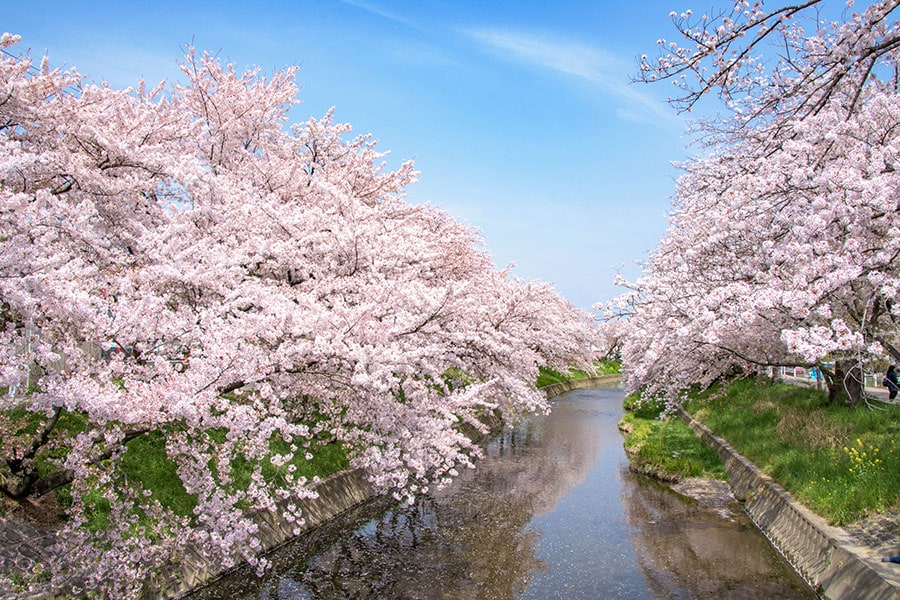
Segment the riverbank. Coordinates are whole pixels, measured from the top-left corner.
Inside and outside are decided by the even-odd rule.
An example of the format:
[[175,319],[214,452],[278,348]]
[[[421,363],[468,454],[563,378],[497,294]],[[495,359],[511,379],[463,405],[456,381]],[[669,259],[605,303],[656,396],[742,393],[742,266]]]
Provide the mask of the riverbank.
[[[766,598],[782,600],[813,600],[815,595],[758,532],[733,499],[722,511],[678,496],[660,484],[628,472],[628,464],[616,426],[622,415],[622,387],[614,384],[596,388],[575,390],[551,401],[550,415],[532,415],[491,439],[475,469],[463,471],[450,486],[425,494],[410,506],[372,501],[336,518],[272,554],[273,570],[258,580],[247,567],[190,596],[190,600],[275,597],[346,598],[531,598]],[[748,560],[733,560],[744,553]]]
[[[680,416],[707,444],[718,452],[726,466],[730,486],[736,498],[743,503],[745,511],[759,528],[820,595],[831,600],[848,600],[862,598],[870,600],[895,600],[900,598],[900,571],[894,563],[881,563],[880,552],[900,553],[900,541],[895,538],[888,548],[862,545],[853,537],[848,529],[830,526],[823,518],[808,509],[722,439],[716,436],[684,410],[679,409]],[[886,515],[882,521],[895,521],[896,515]]]
[[[742,492],[735,493],[756,523],[810,581],[810,567],[797,566],[798,558],[807,560],[814,567],[824,567],[822,573],[830,578],[825,584],[812,582],[826,597],[835,599],[867,597],[897,599],[897,583],[890,581],[890,574],[898,565],[888,564],[873,565],[878,539],[884,543],[891,535],[891,530],[875,522],[859,531],[869,537],[869,542],[855,540],[849,528],[845,533],[849,541],[839,531],[816,522],[815,517],[763,475],[743,475],[745,480],[754,482]],[[323,481],[315,505],[304,506],[308,528],[328,520],[373,497],[371,489],[359,473],[345,472]],[[222,570],[193,556],[176,571],[169,574],[168,584],[160,583],[157,598],[178,598],[218,577]],[[697,480],[685,480],[672,488],[685,495],[716,503],[729,490],[721,484],[707,485]],[[615,384],[619,377],[614,375],[559,383],[543,388],[549,399],[570,390]],[[265,525],[272,530],[266,536],[266,549],[274,548],[293,538],[293,527],[273,522]],[[843,547],[856,544],[872,554],[869,560],[858,561],[845,554]],[[34,550],[33,537],[17,538],[20,557]],[[869,578],[880,569],[889,577],[881,577],[887,587]],[[740,470],[729,466],[729,479],[733,488],[742,489],[731,474]],[[736,454],[730,461],[736,465],[746,465],[748,461]],[[5,565],[10,548],[1,548]],[[724,441],[718,447],[728,447]],[[861,590],[870,595],[860,595]],[[11,595],[6,598],[24,597]],[[798,548],[791,550],[792,543]]]
[[544,386],[540,388],[545,394],[548,399],[555,397],[569,391],[577,389],[583,389],[615,384],[621,381],[621,374],[609,374],[592,377],[588,377],[557,382]]
[[[317,498],[310,500],[300,500],[301,508],[306,520],[303,530],[308,530],[364,502],[374,499],[376,495],[361,471],[345,471],[336,474],[316,486]],[[202,554],[198,552],[165,576],[158,585],[159,593],[150,597],[159,600],[179,598],[219,577],[229,569],[218,569],[203,558]],[[269,552],[296,537],[295,526],[268,513],[260,521],[263,543],[261,553]],[[587,377],[554,383],[541,388],[549,399],[571,390],[588,388],[614,384],[621,379],[619,374]]]
[[[52,519],[41,519],[41,514],[59,508],[34,506],[31,514],[25,514],[20,510],[0,513],[0,565],[10,579],[23,581],[48,557],[56,537]],[[308,530],[376,496],[362,472],[350,470],[334,474],[315,485],[318,498],[299,501],[305,520],[304,530]],[[228,570],[207,560],[200,548],[188,553],[181,561],[166,572],[156,575],[152,584],[154,591],[144,597],[159,600],[180,598],[220,576]],[[266,513],[259,516],[258,523],[261,533],[261,554],[270,551],[295,538],[295,524],[284,521]],[[613,384],[621,378],[618,374],[596,377],[588,377],[554,383],[541,388],[549,399],[570,390]],[[0,600],[37,600],[44,597],[0,587]]]
[[[795,486],[801,485],[792,477],[797,471],[817,472],[818,468],[834,469],[833,475],[813,477],[826,492],[802,487],[811,498],[822,499],[830,488],[846,496],[858,495],[857,489],[840,478],[842,469],[853,474],[854,466],[847,468],[841,461],[846,453],[852,457],[854,444],[869,448],[879,429],[868,420],[874,417],[865,412],[862,416],[871,431],[851,431],[854,422],[846,412],[836,415],[837,419],[829,424],[825,408],[814,410],[808,406],[784,404],[773,388],[745,405],[733,396],[741,390],[716,391],[722,405],[716,408],[702,402],[691,402],[688,410],[680,409],[681,420],[702,440],[719,455],[726,469],[729,486],[755,524],[823,597],[838,600],[854,598],[900,599],[900,569],[897,564],[881,562],[882,557],[900,555],[900,518],[891,499],[881,512],[871,510],[841,525],[832,525],[798,500],[758,466],[741,454],[722,437],[714,435],[705,421],[711,419],[743,444],[767,438],[763,443],[749,444],[758,456],[768,456],[764,462],[772,472],[789,478]],[[804,452],[780,445],[779,439],[811,438],[820,446]],[[641,460],[639,469],[645,473],[653,461]],[[880,466],[871,456],[864,458],[860,455],[860,461]],[[776,409],[790,419],[778,418],[768,412]],[[826,439],[836,449],[821,451]],[[813,460],[810,466],[797,465],[796,460]],[[850,513],[835,512],[832,505],[833,520]],[[829,439],[835,431],[841,431],[841,438]],[[869,488],[880,487],[869,477]],[[791,461],[790,470],[778,462]],[[881,453],[891,471],[890,458]],[[793,420],[802,412],[801,423]],[[889,430],[892,420],[885,419]],[[868,440],[864,445],[857,436]]]

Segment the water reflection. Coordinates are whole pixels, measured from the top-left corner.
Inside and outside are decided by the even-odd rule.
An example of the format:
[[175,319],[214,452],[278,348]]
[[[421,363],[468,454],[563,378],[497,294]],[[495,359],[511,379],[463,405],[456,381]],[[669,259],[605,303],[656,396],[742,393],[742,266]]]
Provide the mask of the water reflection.
[[734,600],[813,598],[817,597],[762,536],[733,499],[725,509],[702,507],[645,478],[626,471],[623,476],[627,484],[623,486],[623,500],[639,564],[654,598],[726,598]]
[[557,401],[550,416],[530,420],[494,439],[476,470],[463,473],[451,487],[420,499],[411,507],[398,508],[381,501],[369,503],[287,545],[272,555],[274,571],[261,581],[248,573],[237,573],[198,593],[193,598],[325,599],[368,598],[512,600],[518,598],[815,598],[769,548],[764,539],[736,513],[723,514],[689,501],[629,471],[616,425],[621,415],[622,391],[613,389],[571,391]]

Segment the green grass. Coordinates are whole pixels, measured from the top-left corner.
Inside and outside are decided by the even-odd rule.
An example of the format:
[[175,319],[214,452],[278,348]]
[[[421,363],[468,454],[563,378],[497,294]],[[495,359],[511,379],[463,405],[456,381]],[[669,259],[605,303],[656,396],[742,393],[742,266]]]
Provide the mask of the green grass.
[[632,464],[636,469],[666,480],[675,481],[690,477],[707,477],[722,480],[727,478],[724,466],[716,453],[694,434],[692,430],[678,418],[659,419],[663,406],[653,403],[642,403],[635,394],[626,398],[625,405],[628,410],[620,422],[620,428],[627,432],[624,443]]
[[541,388],[556,383],[577,379],[583,379],[603,375],[617,374],[620,373],[620,363],[612,361],[602,361],[594,364],[594,369],[590,372],[578,369],[571,369],[564,373],[549,367],[543,366],[539,367],[539,374],[536,383],[536,387]]
[[122,457],[122,469],[128,478],[139,481],[144,488],[150,490],[154,498],[158,500],[163,507],[170,509],[179,516],[192,516],[197,503],[196,496],[187,494],[177,473],[175,463],[167,457],[165,446],[165,440],[162,434],[154,432],[132,440],[127,445],[128,449]]
[[[182,516],[191,516],[197,503],[196,497],[186,492],[177,473],[175,464],[166,454],[164,437],[160,434],[149,434],[128,442],[128,451],[124,454],[122,467],[126,477],[139,481],[163,506]],[[278,485],[289,471],[295,478],[304,477],[311,480],[315,477],[323,478],[347,468],[349,464],[347,456],[339,443],[310,446],[311,459],[307,460],[303,451],[296,452],[290,462],[277,467],[268,460],[263,460],[261,473],[268,484]],[[234,489],[245,489],[250,485],[252,473],[257,463],[240,457],[232,461],[230,466]],[[270,442],[270,448],[273,454],[287,454],[290,445],[277,435]],[[213,438],[224,432],[209,432]]]
[[836,525],[845,525],[869,514],[882,513],[900,507],[900,450],[897,440],[900,435],[900,406],[887,406],[885,410],[872,410],[864,405],[853,407],[827,402],[826,392],[792,385],[758,380],[742,380],[727,386],[718,385],[700,394],[694,394],[685,407],[697,419],[729,443],[808,507]]
[[[196,496],[187,493],[178,475],[175,463],[166,455],[165,436],[157,430],[128,441],[126,452],[122,455],[119,485],[135,486],[139,489],[148,491],[165,508],[180,516],[192,518],[197,502]],[[262,475],[266,482],[275,485],[283,483],[285,475],[291,471],[293,477],[324,478],[349,466],[349,460],[343,448],[337,443],[312,445],[308,448],[312,458],[307,460],[303,444],[297,443],[301,448],[286,465],[276,466],[265,458],[262,463]],[[33,463],[42,477],[59,471],[58,463],[69,453],[68,443],[55,441],[40,449]],[[2,418],[12,430],[28,435],[34,435],[45,422],[45,416],[18,408],[3,413]],[[85,499],[89,529],[101,530],[106,527],[111,504],[98,489],[90,491]],[[72,438],[86,428],[87,420],[83,415],[64,410],[50,439],[59,440],[58,432]],[[230,464],[234,489],[245,489],[250,483],[255,463],[239,457]],[[73,502],[71,486],[65,485],[54,491],[62,506],[71,506]],[[287,454],[290,446],[279,436],[275,436],[269,444],[273,454]],[[215,439],[218,433],[224,440],[224,432],[209,431],[210,437]],[[138,519],[143,522],[144,514],[138,513]]]
[[[136,482],[139,487],[148,491],[165,508],[180,516],[191,517],[197,504],[196,497],[186,492],[178,475],[175,463],[166,455],[164,435],[159,432],[152,432],[130,441],[122,458],[122,471],[125,481]],[[294,477],[323,478],[349,467],[346,451],[338,444],[311,446],[312,459],[307,460],[303,451],[295,453],[294,458],[290,463],[277,467],[267,460],[262,462],[262,475],[267,482],[277,485],[291,467]],[[557,382],[619,372],[619,362],[596,363],[594,372],[573,369],[564,374],[549,368],[541,368],[537,387]],[[89,527],[102,529],[105,525],[110,503],[98,492],[86,499],[91,517]],[[234,489],[245,488],[250,482],[255,464],[239,457],[230,464]],[[64,445],[56,445],[48,452],[42,452],[37,458],[41,473],[45,475],[55,470],[54,461],[65,457],[69,449]],[[73,435],[84,429],[87,421],[80,414],[64,412],[58,427]],[[41,416],[19,409],[15,415],[7,414],[21,423],[22,431],[35,432],[42,421]],[[277,437],[269,443],[273,454],[287,454],[289,444]],[[56,490],[60,501],[67,506],[72,503],[68,485]],[[224,436],[224,432],[209,431],[210,437]]]

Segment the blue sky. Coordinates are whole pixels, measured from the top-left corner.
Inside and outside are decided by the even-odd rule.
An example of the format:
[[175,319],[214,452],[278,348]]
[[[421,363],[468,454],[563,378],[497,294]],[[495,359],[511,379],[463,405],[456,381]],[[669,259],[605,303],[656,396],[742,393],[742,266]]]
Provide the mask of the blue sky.
[[92,79],[125,88],[144,78],[151,84],[175,78],[185,43],[243,67],[257,65],[267,72],[298,64],[301,105],[294,110],[294,121],[321,116],[333,106],[337,120],[351,123],[358,134],[371,133],[390,154],[389,165],[413,158],[420,173],[420,183],[409,188],[409,201],[434,203],[479,230],[497,266],[514,263],[517,276],[553,282],[559,292],[584,309],[622,292],[612,282],[617,271],[632,279],[664,231],[677,171],[669,163],[687,157],[686,121],[664,103],[671,86],[630,84],[638,55],[655,53],[656,39],[674,36],[668,12],[690,7],[663,0],[632,1],[442,0],[297,0],[293,2],[69,2],[13,3],[4,7],[2,30],[24,36],[18,51],[28,49],[36,59],[48,51],[52,66],[74,66]]

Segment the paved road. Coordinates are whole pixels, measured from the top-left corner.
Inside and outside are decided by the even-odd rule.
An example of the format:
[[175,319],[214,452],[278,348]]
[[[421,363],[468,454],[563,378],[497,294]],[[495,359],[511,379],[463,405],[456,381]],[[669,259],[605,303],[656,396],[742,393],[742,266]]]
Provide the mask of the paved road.
[[[900,397],[892,401],[888,400],[888,390],[883,387],[866,387],[865,391],[870,400],[875,400],[885,404],[895,404],[900,403]],[[803,377],[794,377],[786,375],[781,378],[785,382],[812,387],[816,387],[816,381]],[[822,389],[825,389],[824,383],[822,383]],[[875,403],[876,407],[879,404]]]

